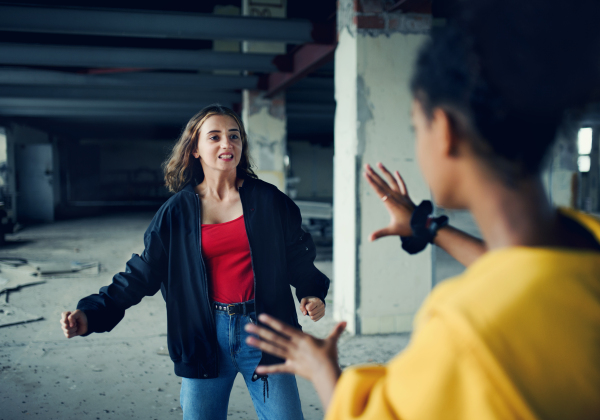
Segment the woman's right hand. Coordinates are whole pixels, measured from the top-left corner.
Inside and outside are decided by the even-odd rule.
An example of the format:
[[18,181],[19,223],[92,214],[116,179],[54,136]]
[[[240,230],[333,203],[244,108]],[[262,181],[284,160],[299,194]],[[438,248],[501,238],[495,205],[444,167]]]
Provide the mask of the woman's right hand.
[[65,336],[69,338],[82,335],[87,333],[88,327],[88,322],[86,313],[78,309],[72,312],[70,311],[63,312],[60,320],[61,326]]
[[372,233],[369,238],[371,242],[381,237],[394,235],[401,236],[412,236],[412,231],[410,225],[410,220],[416,206],[409,197],[406,186],[398,171],[393,175],[387,170],[383,164],[379,163],[377,165],[384,175],[388,182],[379,176],[370,165],[366,164],[364,175],[370,185],[377,194],[382,200],[390,215],[390,222],[388,226]]

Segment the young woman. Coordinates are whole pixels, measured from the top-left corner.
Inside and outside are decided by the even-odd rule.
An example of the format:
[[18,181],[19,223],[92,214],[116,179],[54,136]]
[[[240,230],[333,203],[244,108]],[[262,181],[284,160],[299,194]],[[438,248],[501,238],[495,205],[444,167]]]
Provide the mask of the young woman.
[[169,353],[175,365],[175,373],[182,377],[181,402],[185,419],[226,419],[230,392],[238,371],[243,376],[260,419],[303,419],[296,382],[293,375],[268,376],[254,372],[259,363],[269,365],[281,360],[246,345],[244,325],[255,323],[257,314],[267,313],[299,328],[290,284],[295,286],[301,312],[316,321],[324,316],[329,279],[314,267],[315,247],[310,235],[301,229],[301,217],[298,207],[275,187],[257,179],[250,166],[247,137],[242,122],[231,109],[214,104],[203,109],[190,120],[165,166],[166,185],[175,193],[158,211],[144,236],[145,248],[140,256],[136,255],[128,262],[126,271],[114,276],[112,284],[81,300],[76,311],[62,313],[61,325],[67,338],[112,330],[123,317],[126,309],[161,290],[167,306]]
[[[469,209],[483,234],[485,244],[448,227],[440,230],[436,241],[470,265],[462,275],[438,285],[421,308],[409,346],[386,366],[349,367],[342,375],[337,364],[336,342],[345,325],[340,323],[326,340],[318,340],[266,315],[258,318],[280,334],[253,324],[246,329],[262,339],[250,337],[248,343],[287,360],[284,364],[257,368],[258,373],[293,372],[312,380],[327,411],[326,419],[568,419],[599,418],[600,406],[600,221],[588,215],[567,209],[556,210],[547,199],[540,176],[544,156],[555,136],[565,110],[586,103],[597,89],[600,72],[600,38],[595,23],[600,14],[600,4],[594,0],[565,4],[552,0],[479,0],[465,3],[465,15],[435,32],[421,51],[412,84],[414,99],[413,116],[419,165],[437,203],[446,208]],[[382,167],[387,182],[368,167],[365,175],[392,215],[392,224],[374,237],[391,234],[417,237],[409,222],[414,208],[398,172],[394,176]]]

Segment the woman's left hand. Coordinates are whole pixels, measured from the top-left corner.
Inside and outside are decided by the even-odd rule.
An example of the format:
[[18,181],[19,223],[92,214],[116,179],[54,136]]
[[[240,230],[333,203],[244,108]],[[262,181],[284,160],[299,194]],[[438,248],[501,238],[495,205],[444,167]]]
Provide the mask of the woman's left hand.
[[319,297],[309,296],[302,299],[299,306],[300,311],[305,315],[309,315],[311,319],[316,322],[322,318],[325,314],[325,304]]
[[257,335],[260,339],[252,336],[247,338],[246,342],[250,345],[280,358],[285,359],[285,363],[274,365],[257,367],[256,372],[260,374],[287,373],[296,374],[305,378],[312,382],[318,393],[325,409],[328,407],[336,384],[341,372],[338,361],[337,343],[346,326],[346,322],[341,322],[336,325],[327,338],[319,339],[294,328],[265,314],[261,314],[258,319],[271,329],[248,323],[245,328],[249,333]]

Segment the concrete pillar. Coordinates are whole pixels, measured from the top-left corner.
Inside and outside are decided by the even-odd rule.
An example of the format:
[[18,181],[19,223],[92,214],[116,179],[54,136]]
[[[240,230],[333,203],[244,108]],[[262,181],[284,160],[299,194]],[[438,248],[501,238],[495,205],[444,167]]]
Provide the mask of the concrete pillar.
[[[276,186],[282,191],[286,192],[285,168],[287,136],[287,124],[285,100],[284,93],[272,98],[265,98],[262,92],[252,90],[243,90],[242,118],[247,131],[250,146],[250,150],[259,178]],[[256,16],[278,18],[286,18],[287,0],[272,0],[268,2],[253,0],[242,0],[242,15],[247,16]],[[269,53],[284,54],[286,50],[286,44],[262,42],[242,42],[242,48],[245,53]]]
[[432,287],[432,247],[412,257],[402,251],[398,237],[380,239],[374,243],[367,241],[371,232],[387,225],[389,217],[379,198],[372,190],[362,175],[364,164],[382,161],[389,169],[398,169],[404,177],[412,198],[417,202],[430,198],[430,193],[421,175],[415,158],[414,135],[411,130],[410,112],[412,100],[408,85],[417,51],[427,35],[431,22],[430,15],[410,15],[384,12],[384,2],[369,1],[366,9],[360,0],[341,0],[338,6],[338,21],[339,41],[335,58],[335,95],[337,104],[335,120],[334,197],[334,317],[338,320],[347,320],[349,332],[360,334],[396,333],[410,331],[415,313]]

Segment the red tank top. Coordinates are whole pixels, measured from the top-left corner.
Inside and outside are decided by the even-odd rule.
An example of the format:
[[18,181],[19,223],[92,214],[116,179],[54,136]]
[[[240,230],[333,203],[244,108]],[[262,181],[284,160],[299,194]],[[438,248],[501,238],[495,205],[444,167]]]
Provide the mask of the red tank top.
[[254,279],[251,262],[250,249],[244,222],[244,215],[238,218],[228,222],[216,224],[202,224],[201,247],[209,282],[210,298],[214,301],[225,303],[235,303],[248,301],[254,298]]

